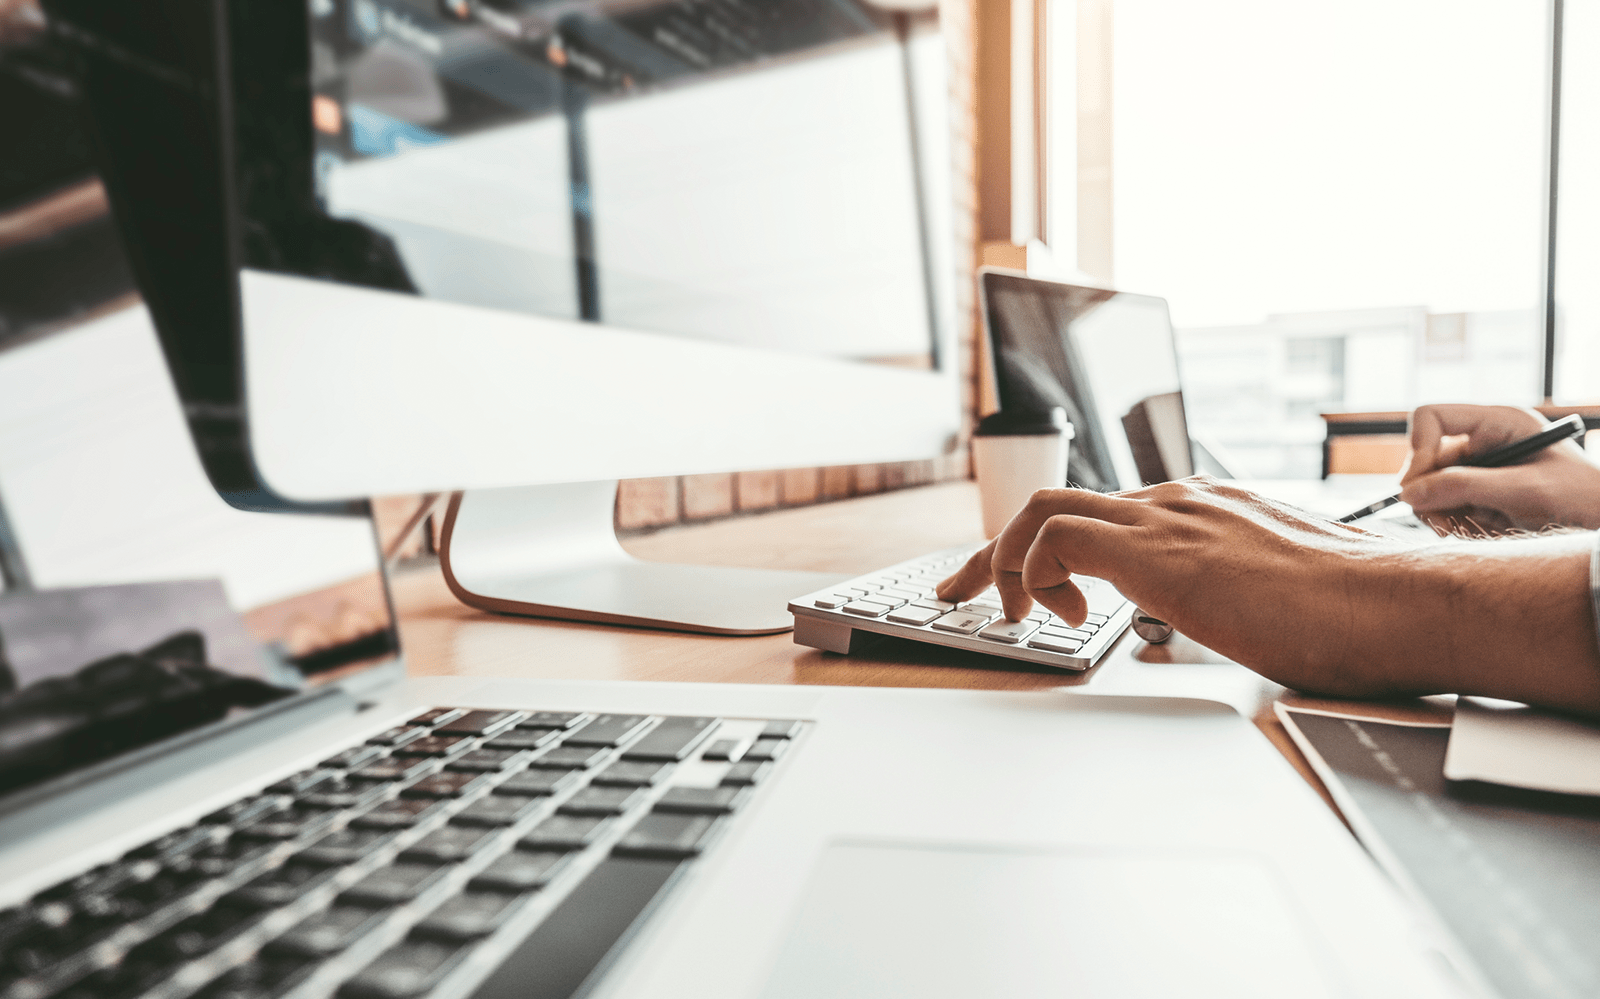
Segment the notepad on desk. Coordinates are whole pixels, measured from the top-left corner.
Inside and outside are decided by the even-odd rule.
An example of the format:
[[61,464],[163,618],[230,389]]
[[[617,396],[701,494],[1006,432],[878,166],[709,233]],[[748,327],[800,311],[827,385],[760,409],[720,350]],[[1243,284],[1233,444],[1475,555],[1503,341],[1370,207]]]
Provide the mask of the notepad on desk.
[[1444,776],[1452,781],[1471,780],[1566,794],[1600,795],[1600,725],[1518,703],[1484,698],[1461,697],[1458,701],[1444,764]]

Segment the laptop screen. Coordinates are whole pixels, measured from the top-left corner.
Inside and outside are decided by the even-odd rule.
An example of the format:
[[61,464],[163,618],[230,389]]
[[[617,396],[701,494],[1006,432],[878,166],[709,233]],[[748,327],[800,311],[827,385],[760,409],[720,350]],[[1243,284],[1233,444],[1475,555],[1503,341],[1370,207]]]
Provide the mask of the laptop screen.
[[282,699],[301,689],[392,657],[396,642],[369,518],[246,513],[225,504],[203,475],[145,310],[136,303],[0,349],[0,532],[5,532],[5,588],[0,593],[0,811],[8,795]]
[[0,64],[29,70],[7,76],[2,99],[13,128],[0,148],[0,659],[0,812],[15,807],[51,783],[121,762],[162,743],[280,702],[297,692],[393,659],[397,644],[370,518],[247,513],[226,505],[204,475],[147,313],[140,304],[72,105],[70,80],[47,32],[0,34]]
[[985,321],[992,346],[997,392],[1003,412],[1040,412],[1063,407],[1075,429],[1067,475],[1072,484],[1101,491],[1128,489],[1193,474],[1173,332],[1164,299],[1040,280],[1010,273],[986,271],[981,274]]

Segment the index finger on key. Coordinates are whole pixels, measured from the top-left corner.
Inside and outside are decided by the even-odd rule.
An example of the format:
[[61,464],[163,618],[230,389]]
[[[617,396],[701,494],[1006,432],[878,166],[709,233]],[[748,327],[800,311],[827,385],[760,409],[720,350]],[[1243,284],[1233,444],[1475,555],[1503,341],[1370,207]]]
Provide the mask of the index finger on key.
[[969,559],[963,566],[936,586],[936,594],[941,601],[958,602],[971,599],[988,588],[991,582],[991,561],[996,542],[992,541]]
[[990,565],[994,584],[999,591],[1006,618],[1012,621],[1022,621],[1034,604],[1024,585],[1023,574],[1028,555],[1045,524],[1053,517],[1063,515],[1123,525],[1137,524],[1144,505],[1139,499],[1104,494],[1082,489],[1053,489],[1038,491],[996,539]]

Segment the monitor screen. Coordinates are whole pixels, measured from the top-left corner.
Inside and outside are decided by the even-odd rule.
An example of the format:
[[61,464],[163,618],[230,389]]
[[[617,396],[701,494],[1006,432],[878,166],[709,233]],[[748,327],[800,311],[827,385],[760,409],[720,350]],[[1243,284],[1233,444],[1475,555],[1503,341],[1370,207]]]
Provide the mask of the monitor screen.
[[[934,343],[919,213],[908,43],[889,14],[860,0],[792,0],[788,2],[527,4],[428,0],[312,0],[310,25],[316,209],[379,266],[350,278],[443,301],[806,354],[913,367],[932,366]],[[304,228],[268,218],[255,233],[257,267],[317,275],[274,245],[300,239]]]
[[1063,407],[1074,427],[1067,475],[1072,483],[1101,491],[1122,490],[1192,474],[1193,468],[1173,334],[1166,302],[1159,298],[1040,280],[1003,272],[985,271],[980,275],[985,319],[993,352],[997,393],[1002,411],[1037,412]]

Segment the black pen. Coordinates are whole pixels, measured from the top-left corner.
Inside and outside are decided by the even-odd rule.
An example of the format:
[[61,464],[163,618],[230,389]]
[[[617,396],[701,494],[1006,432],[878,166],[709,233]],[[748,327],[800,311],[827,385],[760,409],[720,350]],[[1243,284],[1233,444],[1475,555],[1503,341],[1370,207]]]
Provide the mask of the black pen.
[[[1460,465],[1470,467],[1504,467],[1517,464],[1547,448],[1563,441],[1581,436],[1586,430],[1582,416],[1573,414],[1551,424],[1543,430],[1526,438],[1506,444],[1483,453],[1462,459]],[[1338,523],[1350,523],[1376,513],[1400,502],[1398,493],[1339,518]]]

